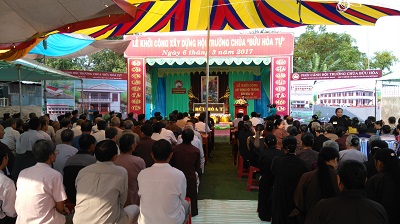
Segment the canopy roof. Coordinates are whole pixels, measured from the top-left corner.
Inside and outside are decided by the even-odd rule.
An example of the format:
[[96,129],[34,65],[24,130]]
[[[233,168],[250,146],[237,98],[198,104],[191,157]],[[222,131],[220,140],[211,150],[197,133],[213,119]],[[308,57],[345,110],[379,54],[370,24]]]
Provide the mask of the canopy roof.
[[[118,23],[75,31],[78,33],[89,35],[97,39],[102,39],[112,36],[116,36],[141,32],[162,32],[196,30],[206,30],[208,26],[208,18],[210,18],[211,30],[232,30],[262,28],[279,27],[296,27],[304,25],[367,25],[372,26],[381,17],[389,15],[400,15],[400,11],[373,5],[351,5],[344,11],[337,10],[337,1],[325,1],[317,2],[313,1],[279,0],[223,0],[200,1],[180,0],[173,1],[163,1],[147,2],[137,5],[136,21],[124,23]],[[210,8],[207,2],[212,2],[211,12],[209,13]]]
[[55,69],[33,60],[27,59],[20,59],[10,62],[0,61],[0,81],[15,81],[19,80],[18,69],[20,69],[21,81],[33,81],[38,82],[44,80],[78,80],[81,78],[76,77]]
[[[130,42],[129,40],[98,40],[96,41],[92,38],[84,35],[68,34],[53,34],[34,47],[24,58],[31,58],[29,59],[41,58],[44,54],[46,57],[63,58],[73,58],[92,54],[100,51],[104,49],[109,49],[119,54],[123,54]],[[46,41],[47,48],[44,47]]]
[[[38,1],[26,0],[0,0],[0,43],[0,59],[12,61],[22,57],[49,35],[56,33],[75,33],[88,35],[98,40],[110,37],[143,32],[162,32],[196,30],[206,30],[210,19],[210,30],[234,30],[279,27],[296,27],[304,25],[374,25],[379,18],[390,15],[400,15],[400,3],[394,0],[343,0],[339,1],[321,0],[162,0],[42,0]],[[338,11],[338,2],[344,3],[345,7],[341,6]],[[86,53],[81,51],[78,56]],[[1,50],[9,50],[2,53]]]
[[134,16],[132,11],[133,5],[130,9],[125,3],[125,0],[44,0],[37,1],[27,0],[0,0],[0,31],[0,49],[6,44],[10,44],[16,46],[20,42],[24,42],[47,34],[52,31],[57,30],[64,32],[69,32],[74,30],[112,23],[119,22],[133,21]]

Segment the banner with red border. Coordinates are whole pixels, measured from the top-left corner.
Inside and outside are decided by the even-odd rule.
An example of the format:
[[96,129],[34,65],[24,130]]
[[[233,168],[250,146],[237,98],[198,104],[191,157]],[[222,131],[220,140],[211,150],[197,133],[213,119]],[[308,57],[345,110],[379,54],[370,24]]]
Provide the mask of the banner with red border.
[[[210,57],[265,57],[279,55],[293,55],[294,43],[294,35],[291,33],[269,33],[247,34],[215,34],[211,33],[210,40]],[[207,38],[206,34],[190,35],[180,35],[168,33],[159,33],[156,35],[152,34],[134,35],[130,35],[123,37],[127,40],[132,40],[125,52],[125,57],[155,57],[168,58],[173,57],[178,58],[203,57],[206,55],[207,43]]]
[[291,66],[290,67],[291,60],[291,56],[281,56],[279,57],[272,57],[271,66],[271,75],[270,92],[271,104],[276,104],[277,114],[282,115],[290,115],[290,78],[291,70],[290,72]]
[[145,99],[146,93],[146,77],[145,62],[144,58],[128,58],[128,98],[128,113],[131,112],[135,114],[145,114],[145,107],[146,103]]
[[340,71],[318,72],[301,72],[293,73],[291,76],[291,80],[295,81],[300,80],[318,80],[339,79],[355,79],[374,78],[378,78],[382,77],[382,70],[352,70],[348,71]]

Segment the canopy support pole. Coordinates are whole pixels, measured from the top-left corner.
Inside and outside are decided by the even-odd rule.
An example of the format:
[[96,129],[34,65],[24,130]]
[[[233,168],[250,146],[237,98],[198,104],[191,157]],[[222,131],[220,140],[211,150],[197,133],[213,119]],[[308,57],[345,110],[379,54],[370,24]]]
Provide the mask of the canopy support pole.
[[20,66],[22,66],[18,64],[17,66],[16,64],[18,72],[19,88],[19,108],[20,116],[22,119],[22,114],[23,116],[22,111],[22,84],[21,75]]
[[84,108],[83,93],[83,79],[80,80],[81,86],[81,110],[82,110],[81,114],[85,113],[84,112]]
[[[47,81],[45,80],[43,80],[44,89],[43,90],[44,107],[44,114],[47,114]],[[43,46],[46,51],[47,49],[47,41],[45,38],[43,41]],[[43,55],[43,62],[45,66],[46,64],[46,57],[47,56]]]
[[374,101],[375,106],[374,110],[375,108],[375,117],[377,120],[377,80],[375,80],[375,87],[374,91],[375,89],[374,99],[375,103]]
[[[209,121],[208,110],[209,102],[208,104],[209,94],[209,55],[210,29],[210,23],[211,25],[210,17],[210,13],[212,6],[212,2],[210,6],[210,0],[208,2],[209,9],[208,10],[208,17],[207,36],[206,57],[206,104],[205,109],[206,113],[205,122],[205,129],[204,129],[207,134],[208,131],[206,130],[209,130],[208,125]],[[207,157],[208,157],[208,155],[204,155]],[[206,144],[208,144],[207,142]]]
[[43,91],[44,107],[44,114],[47,114],[47,81],[45,80],[43,80]]

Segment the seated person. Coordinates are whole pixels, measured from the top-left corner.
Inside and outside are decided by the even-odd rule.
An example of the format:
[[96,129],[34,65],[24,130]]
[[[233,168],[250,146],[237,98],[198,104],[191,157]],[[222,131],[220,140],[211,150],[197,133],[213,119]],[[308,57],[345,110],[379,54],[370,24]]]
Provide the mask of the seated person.
[[131,205],[124,207],[125,202],[128,194],[128,174],[125,168],[114,165],[113,161],[117,159],[118,148],[115,142],[111,140],[104,140],[96,144],[95,153],[97,162],[80,170],[75,182],[77,193],[76,200],[75,213],[73,219],[74,223],[96,224],[101,223],[136,223],[139,212],[138,205]]
[[96,158],[93,156],[96,140],[92,135],[86,134],[82,134],[79,140],[80,150],[66,161],[63,171],[64,171],[64,176],[63,181],[65,188],[67,196],[70,202],[76,204],[76,194],[75,181],[78,174],[81,169],[96,162]]
[[169,163],[172,157],[172,146],[167,140],[161,139],[154,143],[152,147],[152,155],[155,162],[152,166],[140,172],[138,176],[138,180],[140,201],[140,214],[138,220],[138,224],[151,223],[174,223],[181,224],[186,223],[190,209],[190,205],[185,199],[187,185],[185,176],[183,172],[177,169],[172,167]]

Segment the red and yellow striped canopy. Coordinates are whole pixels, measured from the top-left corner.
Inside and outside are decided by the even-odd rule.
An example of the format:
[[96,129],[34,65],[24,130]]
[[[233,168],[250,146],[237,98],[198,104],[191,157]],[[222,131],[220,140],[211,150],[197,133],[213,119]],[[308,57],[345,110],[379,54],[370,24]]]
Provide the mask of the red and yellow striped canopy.
[[[383,7],[368,5],[353,5],[345,11],[337,11],[337,1],[320,1],[274,0],[180,0],[170,1],[154,1],[137,4],[137,12],[135,21],[126,23],[105,25],[77,31],[75,33],[85,34],[98,39],[141,32],[162,32],[196,30],[206,30],[208,25],[208,18],[210,18],[211,30],[230,30],[264,28],[279,27],[296,27],[304,25],[367,25],[372,26],[381,17],[391,15],[400,15],[400,11]],[[138,0],[126,0],[132,4],[139,2]]]

